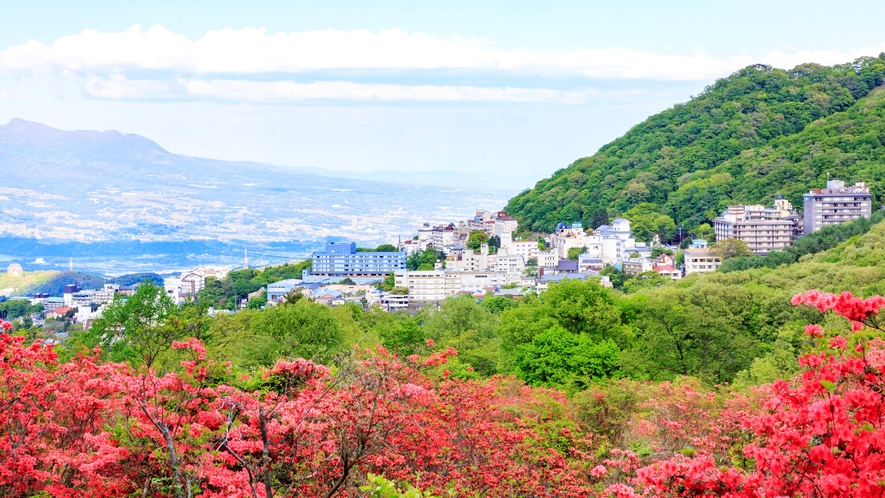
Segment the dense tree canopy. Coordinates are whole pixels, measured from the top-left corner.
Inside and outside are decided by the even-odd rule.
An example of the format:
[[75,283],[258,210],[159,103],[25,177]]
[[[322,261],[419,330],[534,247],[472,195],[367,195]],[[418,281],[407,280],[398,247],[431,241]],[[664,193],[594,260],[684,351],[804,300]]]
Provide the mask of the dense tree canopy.
[[710,85],[701,95],[647,119],[588,158],[581,159],[510,200],[506,210],[524,226],[535,231],[551,231],[558,222],[580,220],[587,226],[597,226],[640,206],[643,212],[651,208],[690,230],[718,215],[730,202],[770,203],[776,193],[784,195],[795,205],[801,206],[801,194],[824,184],[828,174],[849,181],[868,181],[876,199],[881,201],[885,158],[885,91],[872,89],[884,83],[885,53],[877,58],[862,58],[848,64],[826,67],[807,63],[787,71],[760,65],[747,67]]

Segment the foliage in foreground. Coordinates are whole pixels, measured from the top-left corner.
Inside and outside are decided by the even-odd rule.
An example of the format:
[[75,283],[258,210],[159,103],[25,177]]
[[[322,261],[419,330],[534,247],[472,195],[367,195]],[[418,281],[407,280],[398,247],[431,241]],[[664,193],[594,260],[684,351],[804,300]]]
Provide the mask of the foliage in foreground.
[[693,381],[659,384],[628,382],[591,387],[570,400],[557,391],[528,387],[513,379],[459,380],[444,368],[458,354],[451,349],[425,356],[396,357],[382,348],[341,356],[328,367],[304,359],[281,360],[255,377],[232,377],[228,366],[213,361],[200,341],[193,339],[172,344],[180,359],[180,370],[162,375],[153,370],[109,362],[85,353],[61,364],[53,348],[38,341],[27,347],[23,338],[0,333],[0,492],[5,496],[239,496],[256,498],[274,496],[701,496],[878,496],[885,492],[882,473],[885,468],[885,341],[875,335],[884,330],[878,314],[885,299],[808,292],[794,297],[793,304],[840,316],[851,325],[843,334],[827,334],[818,323],[804,327],[816,350],[800,358],[801,375],[750,391],[705,390]]

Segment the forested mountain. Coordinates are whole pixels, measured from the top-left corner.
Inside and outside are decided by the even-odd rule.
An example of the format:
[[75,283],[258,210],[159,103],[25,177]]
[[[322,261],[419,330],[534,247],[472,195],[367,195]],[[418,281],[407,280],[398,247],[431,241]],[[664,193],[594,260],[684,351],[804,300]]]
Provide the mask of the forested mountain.
[[868,181],[878,202],[883,196],[885,168],[885,90],[875,88],[885,82],[885,52],[876,58],[868,57],[846,64],[829,67],[806,63],[787,71],[763,65],[749,66],[708,86],[701,95],[647,119],[590,157],[580,159],[508,201],[508,211],[530,230],[549,231],[560,221],[581,221],[588,226],[598,226],[637,207],[641,210],[655,209],[690,229],[714,217],[731,202],[769,203],[776,194],[786,195],[794,205],[801,206],[801,194],[825,182],[828,174],[848,182]]

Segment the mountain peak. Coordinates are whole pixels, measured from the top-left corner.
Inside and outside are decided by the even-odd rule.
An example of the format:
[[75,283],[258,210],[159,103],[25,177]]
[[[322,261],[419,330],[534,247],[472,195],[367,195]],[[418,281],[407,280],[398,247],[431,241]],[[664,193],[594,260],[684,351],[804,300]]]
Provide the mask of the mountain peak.
[[114,130],[104,132],[85,130],[69,131],[61,130],[39,123],[13,117],[6,125],[0,125],[0,153],[8,154],[46,161],[68,164],[78,164],[82,162],[102,162],[120,160],[143,162],[163,162],[171,154],[151,140],[135,134],[124,134]]

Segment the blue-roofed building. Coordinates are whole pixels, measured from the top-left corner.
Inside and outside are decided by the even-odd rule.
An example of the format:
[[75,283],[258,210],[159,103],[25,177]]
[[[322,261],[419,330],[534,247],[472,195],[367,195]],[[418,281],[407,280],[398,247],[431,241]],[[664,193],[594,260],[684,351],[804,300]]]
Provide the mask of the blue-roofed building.
[[407,254],[403,252],[357,252],[355,243],[334,243],[327,243],[323,252],[315,252],[312,256],[312,267],[309,274],[315,276],[370,277],[383,277],[392,272],[406,269]]

